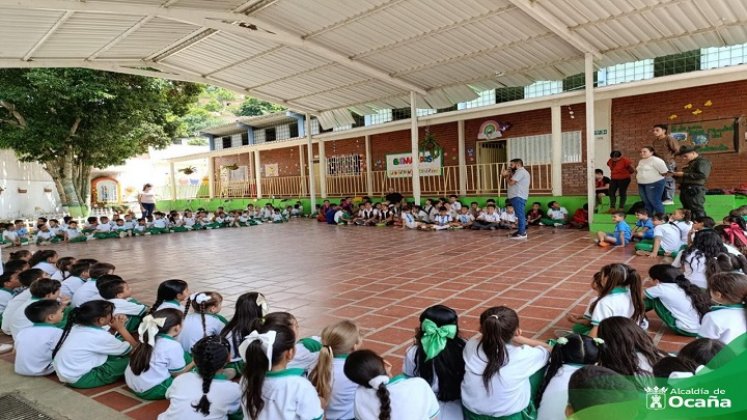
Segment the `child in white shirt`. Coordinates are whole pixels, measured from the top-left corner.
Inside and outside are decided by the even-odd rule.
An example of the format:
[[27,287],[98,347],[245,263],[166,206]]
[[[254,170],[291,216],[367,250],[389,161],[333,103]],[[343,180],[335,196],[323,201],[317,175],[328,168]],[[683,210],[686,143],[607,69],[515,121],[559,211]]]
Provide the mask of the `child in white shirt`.
[[89,278],[89,270],[93,264],[88,260],[82,260],[77,262],[70,268],[69,275],[61,282],[61,296],[72,299],[75,293]]
[[568,212],[566,208],[562,207],[559,202],[555,201],[548,202],[548,210],[546,214],[546,217],[541,219],[540,225],[547,226],[553,226],[557,227],[567,224]]
[[[33,282],[29,288],[30,294],[30,298],[25,302],[11,315],[10,324],[11,335],[15,338],[19,332],[33,325],[32,321],[26,316],[25,309],[34,302],[41,300],[52,300],[57,301],[60,293],[60,282],[56,280],[52,280],[47,278],[41,278]],[[68,300],[63,303],[67,306]]]
[[72,300],[73,306],[78,307],[89,301],[96,300],[105,300],[101,296],[97,287],[97,283],[98,279],[113,273],[115,269],[114,265],[107,263],[103,263],[99,262],[92,265],[89,271],[89,279],[75,291]]
[[191,293],[186,281],[178,279],[170,279],[160,283],[157,292],[156,300],[151,309],[151,314],[156,311],[169,308],[176,309],[183,312],[187,306],[183,303],[189,299]]
[[683,244],[687,244],[690,233],[693,227],[692,216],[690,210],[681,208],[675,210],[670,217],[670,222],[675,225],[680,229],[681,237],[681,241]]
[[717,339],[728,345],[732,341],[747,332],[747,320],[745,316],[745,301],[747,301],[747,275],[736,273],[718,273],[708,278],[708,290],[713,301],[717,303],[703,318],[698,336],[706,338]]
[[45,277],[45,273],[40,269],[27,269],[17,274],[17,279],[23,289],[9,300],[2,315],[2,322],[0,327],[6,335],[12,335],[12,325],[17,315],[24,316],[21,308],[25,308],[32,297],[30,289],[30,285],[36,281]]
[[693,284],[684,277],[678,268],[665,264],[653,265],[649,270],[649,276],[654,286],[646,289],[644,302],[647,311],[653,309],[664,323],[677,334],[687,336],[696,336],[701,325],[701,319],[710,309],[710,297],[706,291]]
[[707,278],[711,275],[715,274],[720,271],[716,260],[719,254],[728,252],[718,232],[712,229],[705,229],[697,232],[694,236],[692,244],[686,249],[678,254],[672,264],[674,266],[682,269],[684,275],[690,282],[703,289],[707,288]]
[[48,225],[44,224],[37,225],[36,241],[34,242],[38,245],[49,244],[58,242],[56,235],[50,230]]
[[[317,391],[305,377],[303,369],[288,368],[289,363],[293,360],[295,351],[295,332],[288,327],[273,325],[266,325],[248,335],[240,346],[239,350],[246,364],[242,377],[242,388],[244,392],[242,400],[242,408],[245,418],[260,420],[293,419],[321,419],[324,414]],[[261,388],[246,386],[246,380],[250,383],[263,383]],[[263,402],[262,408],[258,404],[259,400]]]
[[55,265],[57,269],[50,277],[50,278],[55,280],[62,281],[70,276],[70,271],[76,260],[74,257],[63,257],[58,259]]
[[675,224],[669,223],[668,217],[664,214],[660,213],[656,213],[653,217],[654,231],[654,238],[653,243],[646,241],[642,241],[635,246],[637,255],[648,256],[652,258],[659,256],[670,256],[675,257],[685,243],[682,242],[682,235],[680,230]]
[[542,374],[541,370],[548,361],[550,348],[546,343],[523,337],[521,333],[518,316],[514,310],[503,306],[490,308],[480,315],[480,335],[469,340],[466,345],[463,354],[465,362],[465,375],[461,386],[462,404],[466,414],[489,416],[495,417],[510,416],[520,413],[532,414],[534,410],[531,392],[530,377],[536,374]]
[[73,243],[78,242],[85,242],[88,238],[82,232],[78,230],[78,222],[74,220],[71,220],[68,225],[69,226],[62,231],[65,242]]
[[[123,376],[129,360],[127,355],[138,343],[125,328],[126,317],[113,315],[114,306],[111,302],[97,300],[88,302],[73,310],[72,316],[69,316],[63,333],[52,354],[55,371],[60,381],[74,388],[88,389],[98,387],[114,383]],[[118,333],[123,341],[119,340],[105,328],[107,326]]]
[[11,246],[21,246],[21,241],[20,237],[17,232],[14,224],[8,223],[3,231],[2,237],[4,241],[11,244]]
[[496,207],[494,203],[489,203],[486,207],[486,211],[481,213],[476,219],[472,225],[472,229],[479,230],[485,229],[494,230],[500,228],[500,214],[496,211]]
[[16,353],[15,362],[15,372],[20,375],[29,376],[45,376],[54,372],[52,354],[53,350],[63,333],[63,329],[56,325],[62,322],[64,316],[63,312],[64,306],[55,300],[44,299],[33,302],[25,308],[24,315],[33,323],[31,327],[21,330],[15,338],[14,345]]
[[599,324],[598,337],[604,341],[604,349],[600,355],[599,365],[613,370],[630,378],[634,378],[641,388],[651,384],[651,376],[653,372],[653,366],[663,357],[668,355],[656,347],[652,339],[638,324],[628,317],[620,316],[614,316],[606,319]]
[[220,334],[227,323],[227,320],[219,314],[222,307],[223,298],[218,292],[201,292],[193,295],[187,300],[187,306],[194,310],[194,313],[186,315],[183,323],[183,327],[178,338],[185,352],[191,352],[192,346],[201,339],[207,336]]
[[57,270],[56,264],[58,259],[58,255],[56,251],[47,249],[48,250],[42,250],[35,252],[30,261],[29,260],[29,264],[34,268],[43,270],[47,276],[53,275]]
[[107,275],[97,280],[97,288],[101,297],[107,300],[115,305],[114,315],[125,315],[127,318],[126,327],[131,333],[135,332],[143,317],[147,312],[149,308],[131,297],[132,293],[128,283],[119,276],[113,275]]
[[501,212],[500,219],[500,224],[502,228],[507,229],[516,229],[518,221],[518,218],[516,214],[512,205],[507,203],[505,210]]
[[568,383],[572,374],[584,366],[597,364],[604,344],[601,340],[578,334],[571,334],[564,337],[559,337],[551,352],[549,364],[537,393],[537,403],[538,407],[537,418],[544,420],[566,420],[565,410],[568,402]]
[[176,338],[181,330],[183,315],[179,310],[168,308],[156,312],[145,317],[138,329],[141,333],[139,338],[140,344],[133,352],[130,357],[130,362],[125,372],[125,381],[130,389],[139,397],[146,400],[154,400],[165,399],[167,390],[171,385],[175,377],[191,370],[194,365],[189,354],[185,353]]

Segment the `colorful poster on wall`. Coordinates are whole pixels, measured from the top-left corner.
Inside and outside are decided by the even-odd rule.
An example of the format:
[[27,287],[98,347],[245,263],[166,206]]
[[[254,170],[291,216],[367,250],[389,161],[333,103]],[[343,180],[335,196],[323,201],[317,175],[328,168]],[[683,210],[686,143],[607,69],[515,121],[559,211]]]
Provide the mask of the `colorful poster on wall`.
[[681,144],[694,145],[700,148],[700,153],[715,153],[736,152],[737,139],[739,135],[739,126],[737,118],[723,118],[725,119],[707,120],[697,122],[672,124],[670,128],[671,135]]
[[[386,155],[386,173],[388,178],[403,178],[412,177],[412,153],[399,153],[397,154],[390,154]],[[442,162],[443,150],[436,150],[433,154],[429,151],[423,151],[421,150],[419,154],[419,171],[421,176],[438,176],[442,175]]]
[[265,164],[264,167],[264,176],[267,177],[275,177],[279,176],[279,165],[276,163],[272,164]]

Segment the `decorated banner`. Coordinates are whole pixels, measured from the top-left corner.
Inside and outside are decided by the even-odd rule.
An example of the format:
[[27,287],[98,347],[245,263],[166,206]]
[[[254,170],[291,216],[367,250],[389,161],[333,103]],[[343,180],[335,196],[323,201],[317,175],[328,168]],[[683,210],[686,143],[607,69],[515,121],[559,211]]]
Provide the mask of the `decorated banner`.
[[[400,153],[398,154],[390,154],[386,155],[386,174],[388,178],[403,178],[412,177],[412,153]],[[438,176],[442,175],[442,161],[443,151],[440,149],[434,152],[421,150],[419,154],[419,171],[421,176]]]
[[738,118],[725,118],[721,119],[707,120],[689,123],[674,123],[670,125],[670,132],[673,138],[677,140],[681,145],[693,145],[699,148],[699,153],[715,153],[732,152],[736,151],[736,146],[739,130]]

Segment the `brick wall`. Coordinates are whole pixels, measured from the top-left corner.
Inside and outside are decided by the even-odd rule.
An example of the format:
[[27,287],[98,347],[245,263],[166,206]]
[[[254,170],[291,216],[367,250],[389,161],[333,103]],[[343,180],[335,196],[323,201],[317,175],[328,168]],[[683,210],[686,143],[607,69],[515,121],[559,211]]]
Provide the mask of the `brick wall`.
[[[675,123],[683,123],[742,116],[747,114],[747,81],[727,83],[617,99],[612,101],[612,149],[619,150],[636,163],[641,146],[652,144],[653,138],[651,131],[653,125],[659,123],[670,123],[669,116],[673,114],[679,115]],[[705,155],[713,164],[713,172],[707,183],[707,188],[731,188],[747,181],[747,149],[743,131],[740,136],[738,153],[722,153]],[[692,115],[690,110],[683,109],[685,105],[691,103],[705,112],[697,116]],[[714,103],[710,108],[702,106],[708,99]]]

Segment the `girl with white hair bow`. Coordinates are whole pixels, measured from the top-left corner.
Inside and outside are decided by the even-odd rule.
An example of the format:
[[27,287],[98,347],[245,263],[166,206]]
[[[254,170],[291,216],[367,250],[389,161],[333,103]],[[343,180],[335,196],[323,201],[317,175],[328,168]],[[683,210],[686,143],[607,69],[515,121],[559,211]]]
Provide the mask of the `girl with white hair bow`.
[[316,389],[304,376],[304,369],[288,368],[288,364],[292,361],[295,353],[296,336],[293,330],[285,326],[265,326],[248,334],[239,347],[239,351],[245,363],[241,384],[243,393],[242,408],[246,419],[255,420],[303,420],[322,419],[324,414]]
[[193,365],[191,356],[183,351],[182,347],[175,338],[181,330],[183,316],[181,311],[172,308],[168,308],[157,311],[153,314],[144,317],[138,329],[140,344],[131,355],[129,364],[125,372],[125,380],[129,388],[139,397],[146,400],[155,400],[164,399],[167,390],[171,385],[175,377],[192,369]]

